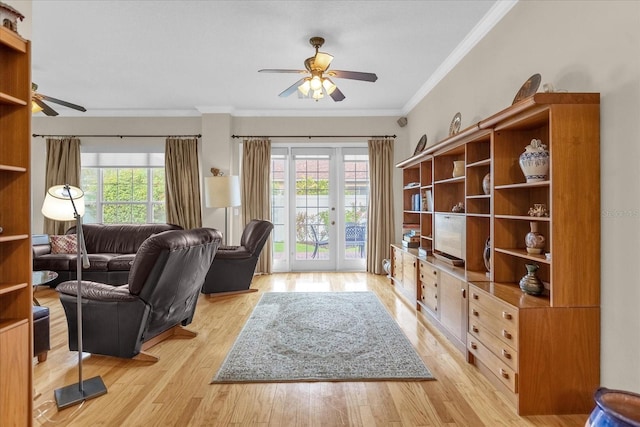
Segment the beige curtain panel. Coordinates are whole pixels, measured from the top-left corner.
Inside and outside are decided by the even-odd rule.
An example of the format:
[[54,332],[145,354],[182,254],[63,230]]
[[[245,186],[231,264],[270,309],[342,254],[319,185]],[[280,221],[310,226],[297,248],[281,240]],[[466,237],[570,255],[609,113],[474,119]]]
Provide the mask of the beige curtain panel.
[[167,138],[165,146],[165,164],[166,214],[168,223],[181,226],[186,229],[202,227],[200,192],[199,173],[199,166],[197,150],[197,138]]
[[[72,186],[80,187],[80,172],[81,168],[80,149],[80,139],[76,138],[65,138],[61,139],[47,138],[46,145],[45,191],[55,185],[61,185],[68,184]],[[43,233],[51,235],[58,235],[63,234],[67,229],[76,224],[74,222],[55,221],[44,217]]]
[[394,222],[393,177],[394,166],[393,162],[394,156],[393,149],[394,139],[374,139],[368,141],[368,145],[370,169],[370,197],[368,215],[367,240],[367,271],[376,274],[384,274],[382,263],[383,259],[388,258],[390,251],[390,244],[395,241]]
[[[242,181],[242,208],[243,220],[245,224],[254,219],[271,220],[270,175],[271,141],[266,139],[243,140]],[[262,251],[256,269],[256,273],[272,274],[272,248],[270,236]]]

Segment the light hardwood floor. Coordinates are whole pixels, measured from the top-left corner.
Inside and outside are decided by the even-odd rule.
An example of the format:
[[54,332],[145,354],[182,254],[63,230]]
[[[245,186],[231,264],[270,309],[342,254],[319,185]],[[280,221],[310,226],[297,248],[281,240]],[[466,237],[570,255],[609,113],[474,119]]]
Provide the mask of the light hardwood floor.
[[[35,293],[36,298],[51,310],[51,347],[47,361],[34,364],[34,425],[61,426],[305,426],[583,426],[588,415],[519,417],[506,401],[448,342],[436,329],[420,320],[416,314],[396,293],[386,277],[360,273],[289,273],[256,277],[252,286],[260,292],[213,298],[201,295],[194,320],[188,328],[199,333],[196,338],[167,340],[148,350],[161,358],[156,364],[86,354],[83,365],[84,379],[100,375],[108,388],[107,394],[74,407],[58,412],[53,401],[53,389],[78,382],[77,353],[68,350],[66,320],[56,292],[48,288],[39,288]],[[274,291],[367,291],[375,292],[408,337],[435,377],[436,381],[414,382],[333,382],[252,384],[209,384],[263,292]]]

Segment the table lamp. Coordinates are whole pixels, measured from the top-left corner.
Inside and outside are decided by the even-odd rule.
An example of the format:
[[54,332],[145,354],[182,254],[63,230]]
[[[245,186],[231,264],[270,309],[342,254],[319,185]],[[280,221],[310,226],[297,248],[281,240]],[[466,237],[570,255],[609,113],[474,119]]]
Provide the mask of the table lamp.
[[214,176],[212,177],[205,177],[205,203],[206,207],[221,208],[225,208],[225,231],[224,235],[226,247],[228,244],[228,235],[227,230],[228,224],[227,220],[229,207],[239,206],[241,203],[239,176]]
[[66,184],[54,186],[48,189],[41,211],[44,216],[50,219],[60,221],[76,220],[77,250],[77,317],[78,355],[78,383],[63,387],[55,390],[54,395],[58,409],[63,409],[93,398],[103,395],[108,391],[100,376],[94,377],[83,381],[82,368],[82,356],[83,352],[82,329],[82,268],[89,268],[89,262],[82,230],[82,217],[85,211],[84,194],[81,189]]

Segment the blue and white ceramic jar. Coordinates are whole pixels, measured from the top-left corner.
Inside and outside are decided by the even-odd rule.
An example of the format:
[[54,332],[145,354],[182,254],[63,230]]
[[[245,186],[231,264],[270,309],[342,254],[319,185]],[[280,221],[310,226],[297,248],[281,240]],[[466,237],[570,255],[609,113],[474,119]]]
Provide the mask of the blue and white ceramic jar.
[[585,427],[640,427],[640,394],[630,392],[621,390],[612,390],[602,387],[595,392],[594,398],[596,405],[585,424]]
[[546,148],[546,146],[540,139],[532,139],[530,144],[525,147],[525,152],[520,155],[519,159],[519,163],[527,182],[537,182],[547,180],[549,169],[549,152]]

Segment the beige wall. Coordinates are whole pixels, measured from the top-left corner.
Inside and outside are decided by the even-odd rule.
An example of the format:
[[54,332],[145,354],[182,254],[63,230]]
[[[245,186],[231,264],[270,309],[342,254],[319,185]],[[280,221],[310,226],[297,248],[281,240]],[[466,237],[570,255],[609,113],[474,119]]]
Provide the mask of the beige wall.
[[[557,88],[575,92],[601,92],[601,259],[584,259],[585,263],[600,262],[602,266],[601,377],[603,386],[640,391],[640,283],[636,266],[640,255],[640,176],[638,169],[640,152],[640,1],[532,1],[519,2],[486,36],[409,114],[410,141],[426,133],[432,143],[446,136],[451,119],[457,111],[461,111],[463,128],[510,105],[521,84],[532,74],[540,72],[543,83],[550,82]],[[580,176],[575,176],[575,186],[566,191],[590,191],[580,187]]]
[[[80,117],[65,117],[61,116],[49,117],[39,115],[32,118],[32,133],[42,135],[156,135],[201,134],[201,117],[169,118],[152,118]],[[32,202],[32,232],[36,234],[43,232],[43,217],[40,211],[46,190],[44,187],[45,181],[46,147],[45,138],[35,137],[32,141],[32,174],[31,178]],[[113,152],[164,152],[165,138],[103,138],[81,137],[81,144],[84,148],[94,151],[98,150]]]
[[[33,134],[74,135],[152,135],[203,134],[199,150],[201,185],[203,189],[203,178],[211,175],[210,168],[216,167],[226,174],[239,174],[239,139],[232,139],[231,135],[363,135],[398,134],[396,157],[398,161],[408,157],[408,142],[403,138],[404,132],[396,123],[396,117],[341,118],[277,117],[270,118],[234,117],[228,114],[203,114],[202,117],[167,118],[149,117],[132,118],[56,117],[36,116],[32,121]],[[32,139],[32,233],[42,233],[43,221],[40,209],[44,197],[45,139],[37,137]],[[95,146],[101,146],[102,150],[111,152],[164,151],[165,138],[101,138],[81,137],[81,143],[84,149],[95,151]],[[224,209],[206,208],[203,201],[202,215],[204,226],[224,230]],[[230,235],[230,244],[238,242],[243,227],[239,217],[235,214],[237,210],[229,210],[228,227]],[[304,139],[299,141],[274,138],[272,142],[333,143],[337,140],[324,141]],[[401,204],[398,198],[396,215],[401,215]],[[396,171],[397,180],[401,179],[401,171]],[[366,137],[349,141],[366,141]],[[401,228],[397,223],[398,233]]]

